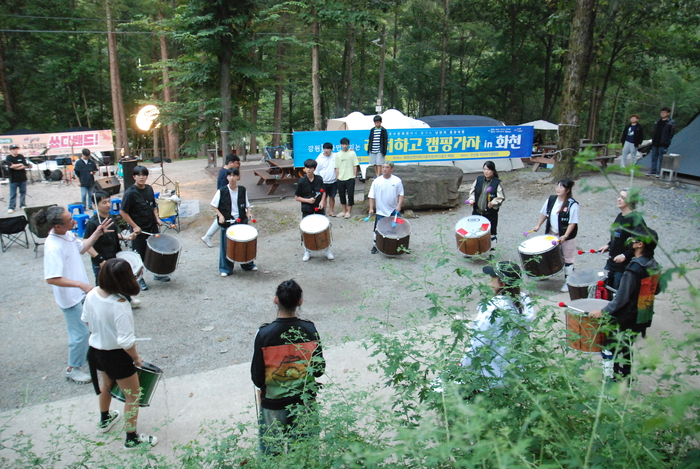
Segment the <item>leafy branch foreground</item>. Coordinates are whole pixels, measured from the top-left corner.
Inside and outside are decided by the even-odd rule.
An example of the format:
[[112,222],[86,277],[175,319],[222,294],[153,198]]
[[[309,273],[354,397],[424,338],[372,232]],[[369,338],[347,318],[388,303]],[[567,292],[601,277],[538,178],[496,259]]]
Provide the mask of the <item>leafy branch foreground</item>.
[[[377,359],[373,369],[384,380],[368,388],[352,379],[325,384],[318,394],[318,412],[300,412],[296,432],[304,437],[289,441],[287,453],[263,458],[257,451],[257,423],[207,422],[191,442],[176,447],[173,454],[109,452],[105,447],[110,441],[82,433],[56,419],[45,424],[54,430],[48,443],[39,448],[30,435],[7,435],[7,421],[0,431],[0,455],[3,468],[30,468],[68,467],[153,468],[482,468],[700,468],[700,390],[690,387],[686,377],[700,375],[700,325],[694,313],[698,299],[692,286],[679,292],[666,291],[673,296],[673,313],[685,317],[685,337],[675,338],[663,332],[657,342],[648,337],[645,352],[636,354],[632,383],[602,383],[599,354],[571,353],[562,334],[561,312],[535,297],[539,312],[528,333],[518,334],[509,346],[507,374],[498,385],[482,374],[458,366],[470,339],[469,323],[458,317],[473,309],[473,299],[492,296],[471,271],[457,265],[442,244],[424,267],[420,279],[396,272],[405,288],[423,291],[430,306],[410,313],[389,303],[385,319],[367,319],[372,331],[390,330],[400,324],[400,331],[387,334],[373,332],[365,345]],[[472,363],[479,364],[482,357],[472,356]],[[482,369],[488,369],[488,362],[481,360]],[[664,328],[659,319],[653,327]],[[639,351],[641,338],[634,346]]]

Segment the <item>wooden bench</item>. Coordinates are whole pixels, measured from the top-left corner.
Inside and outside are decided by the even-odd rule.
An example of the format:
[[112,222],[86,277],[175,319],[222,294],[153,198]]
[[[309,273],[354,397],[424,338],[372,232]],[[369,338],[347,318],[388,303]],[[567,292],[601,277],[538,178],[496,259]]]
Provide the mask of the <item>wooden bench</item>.
[[254,174],[260,178],[256,184],[259,185],[265,184],[271,186],[266,194],[273,195],[279,186],[285,184],[294,184],[298,182],[301,178],[291,177],[282,177],[278,174],[271,174],[267,171],[264,170],[254,171]]
[[533,163],[533,167],[532,171],[535,172],[538,170],[541,165],[552,164],[552,165],[556,164],[557,160],[553,157],[537,156],[532,156],[529,161]]

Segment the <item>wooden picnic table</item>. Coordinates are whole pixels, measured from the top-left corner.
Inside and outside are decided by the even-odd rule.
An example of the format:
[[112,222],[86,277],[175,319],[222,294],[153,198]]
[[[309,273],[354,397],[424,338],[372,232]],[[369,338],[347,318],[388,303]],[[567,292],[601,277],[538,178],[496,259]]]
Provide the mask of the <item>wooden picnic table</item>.
[[257,185],[265,184],[270,186],[267,195],[273,195],[279,186],[285,184],[296,184],[301,178],[297,176],[297,172],[293,160],[279,159],[278,158],[265,160],[270,164],[271,168],[266,170],[257,170],[253,173],[260,178],[257,183]]
[[285,176],[297,177],[297,172],[293,160],[284,159],[280,158],[274,158],[266,160],[271,167],[271,169],[277,168]]
[[[532,154],[529,161],[533,163],[533,172],[537,171],[542,164],[555,164],[560,160],[557,156],[557,145],[541,145],[537,148],[543,150],[543,153]],[[603,169],[607,168],[607,165],[613,161],[616,155],[608,155],[608,146],[605,144],[594,144],[582,142],[580,146],[580,151],[590,148],[598,152],[602,149],[602,154],[591,159],[591,161],[600,163]]]

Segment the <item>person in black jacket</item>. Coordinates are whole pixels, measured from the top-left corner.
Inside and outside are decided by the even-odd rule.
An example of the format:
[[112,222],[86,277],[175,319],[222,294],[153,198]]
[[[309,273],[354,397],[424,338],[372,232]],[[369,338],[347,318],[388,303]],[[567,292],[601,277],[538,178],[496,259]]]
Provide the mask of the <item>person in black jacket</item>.
[[388,132],[382,125],[382,117],[376,114],[373,120],[374,120],[375,127],[370,130],[368,141],[369,164],[374,166],[375,178],[381,176],[381,168],[384,163],[387,152],[388,142]]
[[[218,217],[218,223],[221,228],[220,247],[219,266],[220,276],[225,277],[233,273],[234,263],[226,257],[227,239],[226,232],[229,227],[236,224],[247,224],[252,217],[246,188],[237,184],[240,179],[240,173],[238,168],[227,169],[227,175],[228,185],[221,188],[216,192],[211,204]],[[257,271],[258,267],[252,261],[241,265],[241,268],[246,271]]]
[[25,170],[31,168],[29,161],[21,154],[19,154],[19,146],[15,144],[9,146],[10,153],[3,162],[9,172],[10,188],[10,198],[9,202],[8,213],[14,213],[16,206],[16,200],[17,190],[20,194],[20,200],[19,204],[21,209],[26,208],[26,186],[27,178]]
[[491,224],[491,241],[497,241],[498,212],[505,199],[505,194],[496,169],[495,163],[491,161],[486,161],[483,166],[483,175],[477,177],[471,188],[469,197],[467,201],[473,208],[473,215],[479,215],[488,219]]
[[654,252],[658,242],[658,236],[655,231],[646,227],[642,227],[639,232],[633,234],[631,241],[634,252],[634,257],[625,270],[618,290],[613,300],[600,310],[590,312],[590,316],[594,318],[600,318],[606,315],[618,331],[608,336],[607,345],[613,351],[614,361],[614,373],[626,378],[631,372],[631,347],[637,335],[645,336],[647,328],[651,326],[653,314],[655,296],[660,292],[659,277],[660,267],[654,258]]
[[[301,319],[296,316],[296,309],[302,305],[303,295],[302,288],[291,278],[278,286],[273,302],[278,306],[277,318],[271,323],[262,325],[256,334],[251,369],[251,378],[258,391],[257,395],[260,408],[259,422],[260,426],[260,450],[264,453],[281,453],[287,438],[294,439],[301,436],[310,429],[303,424],[308,422],[297,422],[300,416],[312,417],[314,403],[318,386],[314,379],[324,375],[325,367],[319,335],[313,322]],[[301,428],[297,428],[297,423],[301,423]]]
[[634,165],[636,161],[637,149],[642,143],[644,136],[643,127],[638,122],[639,117],[636,113],[630,116],[630,124],[626,126],[622,133],[621,144],[623,145],[620,166],[625,169],[626,165],[626,160],[628,155],[630,155],[631,165]]
[[95,163],[90,158],[90,149],[83,149],[81,157],[75,164],[74,171],[78,176],[81,189],[81,202],[84,208],[88,210],[93,210],[93,204],[92,195],[94,190],[95,180],[94,175],[97,173],[98,169]]
[[652,133],[651,168],[647,176],[651,176],[660,177],[663,156],[670,145],[676,129],[676,122],[670,117],[670,108],[664,106],[661,110],[659,119],[655,122]]

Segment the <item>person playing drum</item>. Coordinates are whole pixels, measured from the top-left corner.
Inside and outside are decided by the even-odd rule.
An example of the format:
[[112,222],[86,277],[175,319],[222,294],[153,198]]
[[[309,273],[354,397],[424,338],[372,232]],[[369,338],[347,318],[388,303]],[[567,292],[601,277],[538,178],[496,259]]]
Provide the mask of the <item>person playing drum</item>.
[[483,166],[483,175],[477,177],[471,188],[468,202],[473,208],[473,215],[478,215],[487,218],[491,224],[491,242],[497,241],[498,212],[505,199],[504,191],[495,166],[494,162],[490,161],[486,161]]
[[[228,227],[237,224],[247,224],[252,217],[246,187],[237,185],[240,178],[240,173],[238,168],[227,169],[227,177],[228,185],[221,188],[216,192],[211,204],[217,214],[219,227],[221,227],[220,244],[219,269],[221,277],[225,277],[233,273],[234,263],[226,258],[227,239],[226,232]],[[257,267],[253,261],[240,265],[244,271],[257,271],[258,267]]]
[[[529,296],[522,292],[520,288],[522,272],[519,265],[512,262],[500,262],[493,266],[487,265],[481,270],[490,277],[489,285],[496,295],[487,302],[480,302],[477,314],[473,322],[470,345],[460,365],[464,367],[477,368],[471,370],[487,379],[490,386],[499,386],[505,373],[505,369],[508,364],[508,347],[512,346],[516,335],[520,332],[529,328],[528,324],[536,315]],[[487,382],[478,387],[476,393],[488,388]]]
[[394,166],[393,161],[386,161],[382,166],[382,177],[375,178],[369,190],[369,216],[371,217],[375,212],[376,205],[376,216],[374,224],[374,245],[371,250],[371,254],[377,254],[376,237],[377,224],[382,218],[390,216],[400,216],[400,214],[404,200],[404,188],[400,178],[392,174]]
[[[233,168],[240,168],[241,164],[240,158],[234,154],[226,155],[225,164],[218,173],[217,182],[217,191],[228,184],[227,177],[227,170]],[[213,236],[219,231],[218,216],[216,216],[206,234],[201,239],[208,247],[213,248],[214,246],[211,241]]]
[[627,244],[632,232],[637,231],[646,224],[641,214],[636,213],[637,197],[627,188],[621,190],[617,198],[617,206],[620,211],[611,227],[611,232],[610,241],[605,245],[600,248],[600,252],[609,252],[609,256],[605,268],[608,272],[608,284],[614,289],[618,288],[625,269],[632,259],[634,255],[634,250]]
[[539,220],[533,229],[536,233],[546,221],[546,234],[557,236],[562,247],[562,252],[565,266],[565,280],[560,292],[568,292],[568,286],[566,282],[566,278],[573,273],[576,247],[575,238],[578,230],[579,214],[579,203],[573,198],[572,191],[574,181],[568,178],[558,181],[556,188],[556,195],[550,196],[541,209]]
[[619,330],[615,333],[608,336],[607,346],[612,350],[614,358],[614,373],[625,378],[631,373],[631,346],[638,334],[645,338],[647,328],[651,326],[655,297],[660,291],[659,277],[660,267],[654,258],[655,249],[658,243],[658,234],[653,230],[645,226],[640,226],[630,237],[634,256],[625,269],[616,296],[603,309],[590,312],[590,316],[596,318],[607,316]]
[[[314,214],[325,215],[326,193],[324,189],[324,180],[320,175],[316,175],[317,162],[312,159],[307,159],[304,163],[305,176],[300,179],[295,192],[295,200],[301,203],[302,218]],[[310,258],[311,253],[309,249],[305,249],[302,261],[307,262]],[[332,260],[335,258],[328,247],[326,251],[327,259]]]
[[[90,332],[88,357],[95,390],[98,394],[100,413],[99,430],[107,433],[120,418],[120,411],[110,410],[112,397],[110,393],[115,381],[125,396],[124,414],[127,419],[124,449],[133,449],[139,447],[155,446],[158,441],[157,437],[136,433],[139,405],[139,379],[136,368],[142,366],[142,360],[137,351],[133,316],[131,307],[125,296],[138,294],[140,290],[129,263],[125,259],[114,258],[106,261],[99,274],[99,286],[88,293],[85,300],[81,319],[88,325]],[[97,385],[97,370],[101,372],[101,386]]]

